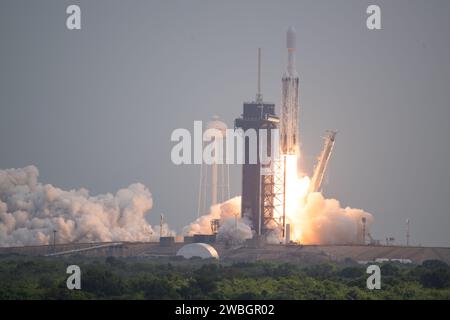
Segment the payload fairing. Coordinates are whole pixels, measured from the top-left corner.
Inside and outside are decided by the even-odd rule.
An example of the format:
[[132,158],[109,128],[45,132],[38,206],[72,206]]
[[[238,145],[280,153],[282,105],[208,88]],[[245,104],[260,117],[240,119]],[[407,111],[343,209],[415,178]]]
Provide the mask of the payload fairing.
[[296,37],[295,29],[291,26],[287,32],[287,38],[288,62],[287,69],[282,79],[282,94],[281,117],[280,133],[281,137],[281,154],[297,154],[299,146],[298,129],[299,96],[299,78],[295,68],[295,59]]

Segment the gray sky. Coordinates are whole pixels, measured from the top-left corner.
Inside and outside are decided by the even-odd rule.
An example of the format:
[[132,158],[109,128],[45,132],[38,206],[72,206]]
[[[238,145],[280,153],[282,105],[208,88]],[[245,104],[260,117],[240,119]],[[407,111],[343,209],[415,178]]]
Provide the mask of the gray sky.
[[[0,6],[0,169],[34,164],[40,169],[41,181],[66,189],[86,187],[94,194],[115,191],[134,182],[142,182],[150,188],[155,204],[149,219],[154,224],[162,211],[171,226],[179,228],[196,218],[199,166],[174,166],[170,160],[170,134],[176,128],[192,128],[194,119],[207,121],[216,113],[231,126],[242,111],[242,101],[254,99],[256,83],[256,49],[263,48],[263,97],[279,106],[281,91],[281,77],[286,63],[285,32],[290,24],[297,29],[297,66],[300,76],[300,130],[305,166],[310,171],[322,145],[321,137],[327,128],[339,131],[324,194],[339,199],[343,205],[364,209],[374,215],[373,236],[382,239],[390,235],[405,243],[405,218],[411,218],[412,244],[450,246],[450,172],[448,168],[450,153],[450,61],[450,1],[445,1],[195,1],[41,1],[1,0]],[[68,31],[65,26],[66,6],[79,3],[82,11],[82,31]],[[382,31],[369,31],[365,25],[368,4],[379,4],[382,11]],[[232,194],[240,194],[240,166],[232,168]]]

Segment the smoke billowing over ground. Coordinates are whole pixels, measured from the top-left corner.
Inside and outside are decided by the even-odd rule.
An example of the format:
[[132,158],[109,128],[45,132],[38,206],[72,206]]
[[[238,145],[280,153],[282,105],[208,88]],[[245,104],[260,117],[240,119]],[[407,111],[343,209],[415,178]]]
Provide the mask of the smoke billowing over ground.
[[218,230],[217,238],[219,241],[223,241],[231,243],[238,243],[246,240],[252,238],[251,223],[246,219],[240,219],[241,201],[241,197],[235,197],[231,199],[224,202],[224,203],[211,206],[210,213],[201,216],[187,226],[183,228],[183,234],[188,235],[199,234],[207,234],[211,233],[211,221],[215,219],[220,219],[220,226]]
[[366,227],[368,231],[373,221],[372,215],[360,209],[356,209],[348,207],[342,208],[338,200],[334,199],[327,199],[319,192],[308,194],[305,204],[299,211],[298,215],[301,222],[300,238],[300,242],[307,244],[351,244],[362,243],[362,218],[366,217]]
[[[64,243],[81,242],[128,241],[159,241],[159,226],[151,226],[145,218],[152,206],[152,197],[150,191],[143,185],[138,183],[117,191],[115,195],[109,193],[90,197],[88,190],[84,189],[65,191],[48,184],[43,184],[38,181],[38,169],[32,165],[24,168],[16,169],[0,170],[0,246],[14,246],[48,244],[53,241],[53,230],[57,231],[57,242]],[[311,193],[305,198],[298,197],[299,205],[295,212],[289,215],[290,223],[300,229],[293,232],[298,234],[297,241],[307,244],[342,244],[357,243],[361,241],[361,217],[367,218],[367,231],[373,220],[372,215],[360,209],[342,208],[336,199],[325,199],[321,193]],[[212,206],[209,213],[201,216],[182,230],[183,235],[191,235],[200,233],[207,234],[211,233],[211,220],[216,219],[221,220],[217,236],[218,240],[234,243],[240,243],[252,237],[251,222],[240,217],[241,197],[235,197],[223,203]],[[274,223],[267,241],[278,244],[281,240],[281,232]],[[176,235],[167,225],[163,225],[165,235]]]
[[127,188],[119,190],[115,195],[109,193],[90,197],[88,190],[84,189],[65,191],[48,184],[42,184],[38,182],[39,171],[34,165],[19,169],[0,170],[0,246],[13,246],[47,244],[51,243],[53,235],[53,229],[57,231],[56,241],[63,243],[79,242],[114,241],[157,241],[159,237],[159,226],[153,228],[145,219],[145,215],[152,207],[152,196],[148,189],[142,184],[132,184]]
[[[366,227],[368,232],[373,221],[372,215],[360,209],[356,209],[348,207],[342,208],[338,200],[334,199],[327,199],[320,193],[316,192],[310,194],[303,200],[300,194],[298,198],[299,205],[294,213],[290,214],[288,218],[288,222],[294,228],[298,228],[298,230],[293,230],[293,234],[298,234],[292,239],[304,244],[356,244],[362,242],[362,218],[365,217],[367,222]],[[223,203],[211,207],[211,213],[201,216],[183,229],[183,234],[187,235],[191,235],[200,233],[205,234],[211,233],[211,221],[214,219],[220,219],[220,227],[218,231],[218,240],[223,240],[235,243],[239,243],[252,238],[251,223],[248,219],[235,218],[240,216],[240,209],[241,197],[235,197]],[[268,227],[272,229],[267,236],[267,241],[273,244],[277,244],[285,241],[282,238],[282,231],[276,223],[271,223]]]

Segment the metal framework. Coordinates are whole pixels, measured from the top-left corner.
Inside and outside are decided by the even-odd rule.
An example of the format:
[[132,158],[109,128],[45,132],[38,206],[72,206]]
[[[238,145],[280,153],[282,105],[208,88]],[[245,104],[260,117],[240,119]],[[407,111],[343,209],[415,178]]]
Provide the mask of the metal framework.
[[211,230],[213,234],[217,234],[218,232],[219,226],[220,228],[220,219],[212,219],[211,222]]
[[262,184],[261,188],[262,192],[262,203],[261,203],[264,220],[264,229],[267,229],[267,225],[272,221],[273,221],[282,227],[282,235],[284,236],[286,221],[285,216],[285,188],[286,174],[285,170],[286,164],[286,159],[283,155],[282,159],[276,159],[269,166],[264,168],[264,172],[268,174],[262,176]]

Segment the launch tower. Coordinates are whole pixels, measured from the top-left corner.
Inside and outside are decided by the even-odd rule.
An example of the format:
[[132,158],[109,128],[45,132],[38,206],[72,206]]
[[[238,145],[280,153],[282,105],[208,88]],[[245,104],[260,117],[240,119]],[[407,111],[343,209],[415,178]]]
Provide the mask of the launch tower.
[[260,129],[267,129],[267,154],[272,155],[272,144],[271,129],[278,129],[279,119],[275,113],[275,104],[264,102],[262,96],[260,89],[260,72],[261,68],[260,57],[260,48],[258,51],[258,90],[255,101],[244,103],[242,116],[235,120],[235,128],[240,128],[245,132],[248,130],[255,130],[257,143],[257,159],[256,163],[250,163],[250,152],[255,149],[250,146],[251,140],[245,136],[244,147],[244,151],[245,161],[242,168],[242,196],[241,211],[242,217],[247,217],[252,223],[252,227],[257,236],[264,235],[268,221],[273,218],[274,201],[274,175],[266,170],[263,166],[260,160]]

